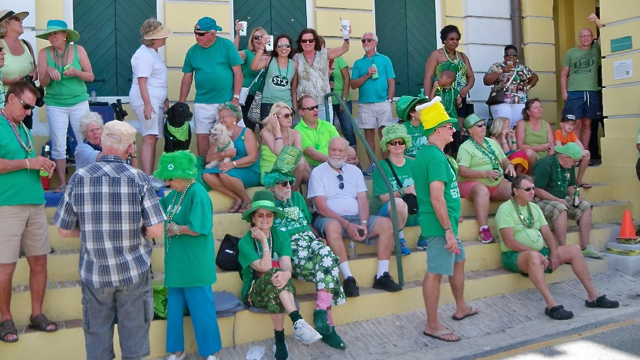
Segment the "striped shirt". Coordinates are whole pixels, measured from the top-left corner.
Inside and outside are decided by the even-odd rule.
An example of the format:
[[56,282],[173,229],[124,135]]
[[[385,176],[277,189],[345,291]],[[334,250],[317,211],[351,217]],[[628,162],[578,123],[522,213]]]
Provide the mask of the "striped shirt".
[[149,179],[143,172],[125,164],[121,158],[111,155],[103,155],[96,163],[78,170],[71,178],[53,219],[56,225],[65,230],[73,230],[80,228],[81,248],[79,266],[80,277],[84,284],[91,288],[116,287],[129,285],[137,282],[149,271],[152,245],[143,235],[144,227],[149,227],[164,221],[165,217]]

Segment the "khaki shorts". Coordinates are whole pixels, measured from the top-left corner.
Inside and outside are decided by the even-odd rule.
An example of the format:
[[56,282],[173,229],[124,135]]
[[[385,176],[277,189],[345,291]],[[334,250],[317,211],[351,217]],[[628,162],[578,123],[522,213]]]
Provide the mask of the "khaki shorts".
[[0,264],[9,264],[16,263],[19,257],[19,253],[21,246],[27,256],[47,255],[51,249],[49,241],[48,226],[46,217],[44,204],[41,205],[26,205],[0,206],[0,242]]
[[387,126],[397,123],[393,120],[391,102],[385,101],[380,103],[359,104],[358,112],[359,112],[357,123],[358,127],[362,129],[377,129],[381,127]]

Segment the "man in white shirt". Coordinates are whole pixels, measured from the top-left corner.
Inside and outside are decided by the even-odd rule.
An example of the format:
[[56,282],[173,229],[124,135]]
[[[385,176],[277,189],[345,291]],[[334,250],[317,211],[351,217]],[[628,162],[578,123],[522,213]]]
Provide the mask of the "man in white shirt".
[[313,223],[317,231],[325,237],[330,248],[340,259],[339,268],[344,277],[343,286],[346,297],[352,297],[359,296],[359,289],[356,281],[350,271],[347,260],[347,256],[342,239],[347,237],[354,241],[361,242],[370,245],[373,238],[377,237],[378,270],[374,278],[373,288],[394,292],[402,290],[402,287],[395,283],[388,272],[390,258],[394,243],[393,230],[391,220],[387,218],[369,215],[369,205],[367,197],[367,188],[362,173],[357,167],[345,163],[347,155],[348,143],[344,138],[337,137],[331,140],[329,144],[329,159],[317,167],[312,171],[308,189],[308,198],[312,199],[314,207],[318,214]]

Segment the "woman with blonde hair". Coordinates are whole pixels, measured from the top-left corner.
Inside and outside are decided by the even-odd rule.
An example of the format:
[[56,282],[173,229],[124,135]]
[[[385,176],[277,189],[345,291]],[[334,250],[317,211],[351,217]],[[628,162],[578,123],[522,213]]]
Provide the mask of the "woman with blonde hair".
[[[241,104],[243,119],[248,119],[248,112],[254,98],[254,95],[248,93],[249,89],[260,71],[251,70],[251,65],[258,49],[262,48],[264,43],[263,40],[266,40],[267,33],[265,29],[261,27],[254,27],[249,34],[249,39],[247,49],[238,51],[238,53],[243,62],[241,66],[243,74],[243,92],[247,91],[247,95],[243,105]],[[236,27],[235,25],[236,35],[234,38],[234,44],[237,50],[239,47],[240,37],[239,32],[242,26],[236,19]],[[250,121],[245,121],[245,125],[254,131],[256,124]]]
[[499,117],[494,119],[489,130],[491,139],[495,140],[500,146],[507,157],[514,166],[517,174],[524,174],[529,170],[528,159],[529,156],[535,157],[535,152],[529,149],[525,151],[518,150],[514,130],[510,129],[510,119],[505,117]]
[[[277,157],[285,146],[293,146],[302,151],[302,141],[300,132],[292,128],[292,124],[293,112],[290,106],[282,102],[275,102],[271,108],[268,117],[263,120],[264,128],[261,132],[262,144],[260,148],[261,152],[260,166],[261,178],[261,182],[265,173],[271,171]],[[296,183],[292,186],[292,190],[296,191],[302,182],[307,183],[311,172],[310,166],[303,157],[293,173],[296,178]]]
[[167,68],[162,57],[157,50],[166,44],[166,38],[172,34],[172,30],[166,27],[158,20],[151,18],[144,21],[140,29],[142,37],[141,45],[131,59],[131,64],[133,71],[132,87],[129,94],[131,106],[139,122],[143,140],[140,150],[140,157],[141,167],[144,173],[151,175],[153,171],[156,155],[156,149],[157,139],[163,135],[163,117],[169,106],[167,95]]

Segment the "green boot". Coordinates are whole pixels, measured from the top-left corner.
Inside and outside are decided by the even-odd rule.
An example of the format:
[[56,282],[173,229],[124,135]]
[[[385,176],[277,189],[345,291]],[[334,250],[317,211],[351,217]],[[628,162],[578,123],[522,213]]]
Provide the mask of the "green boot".
[[313,315],[313,322],[316,329],[321,335],[329,335],[332,330],[330,324],[328,323],[328,319],[327,310],[315,309]]
[[335,328],[336,327],[331,327],[331,331],[329,334],[325,335],[323,334],[321,340],[331,347],[337,349],[344,350],[346,349],[346,345],[341,337],[336,333]]

